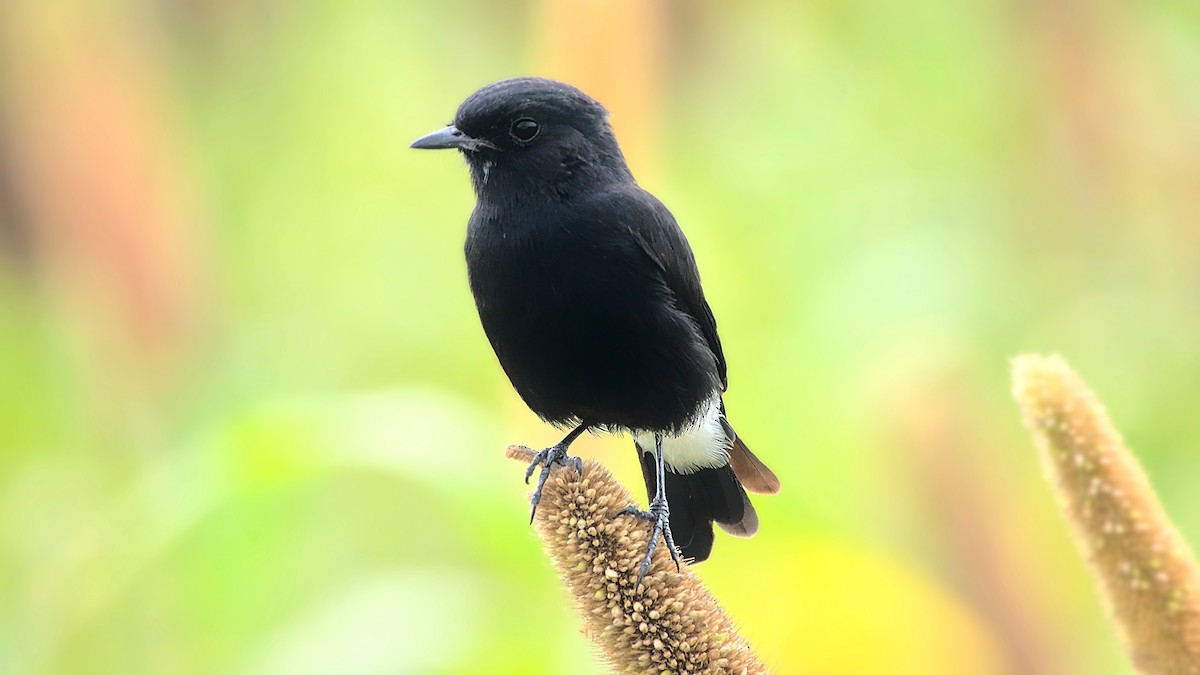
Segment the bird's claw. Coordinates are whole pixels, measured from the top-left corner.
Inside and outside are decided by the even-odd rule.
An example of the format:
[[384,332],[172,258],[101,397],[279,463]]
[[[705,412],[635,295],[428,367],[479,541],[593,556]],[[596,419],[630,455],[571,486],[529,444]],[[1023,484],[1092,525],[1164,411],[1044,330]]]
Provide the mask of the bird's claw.
[[648,510],[644,511],[632,505],[626,507],[617,512],[615,516],[630,515],[640,519],[650,521],[653,525],[645,556],[639,568],[637,579],[637,585],[641,583],[650,566],[661,534],[667,545],[672,559],[676,563],[677,571],[681,571],[681,563],[678,551],[675,546],[669,523],[669,508],[665,499],[656,498],[650,502]]
[[582,476],[583,468],[582,460],[578,457],[570,457],[561,443],[549,448],[544,449],[536,453],[532,461],[527,468],[524,481],[528,484],[530,479],[540,465],[541,470],[535,490],[531,500],[531,508],[530,523],[533,522],[541,496],[543,488],[549,476],[552,466],[556,463],[566,466],[570,463]]

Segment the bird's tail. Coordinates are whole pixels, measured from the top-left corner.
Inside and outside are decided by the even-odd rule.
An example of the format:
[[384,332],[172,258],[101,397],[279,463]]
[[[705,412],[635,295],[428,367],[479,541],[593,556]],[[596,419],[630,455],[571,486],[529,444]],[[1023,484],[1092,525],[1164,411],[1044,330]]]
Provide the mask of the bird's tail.
[[[690,473],[677,473],[666,467],[664,485],[670,509],[670,525],[675,543],[685,556],[699,562],[709,558],[714,540],[713,525],[715,521],[726,533],[743,537],[753,536],[758,530],[758,516],[745,491],[772,493],[779,491],[779,482],[771,470],[756,458],[725,422],[726,432],[731,439],[728,451],[730,462],[724,466],[698,469]],[[655,456],[639,446],[638,452],[648,493],[652,498],[655,492]]]
[[728,450],[730,465],[741,483],[748,491],[759,494],[776,494],[780,489],[780,482],[771,469],[764,464],[758,457],[754,455],[728,424],[723,420],[727,432],[733,440]]

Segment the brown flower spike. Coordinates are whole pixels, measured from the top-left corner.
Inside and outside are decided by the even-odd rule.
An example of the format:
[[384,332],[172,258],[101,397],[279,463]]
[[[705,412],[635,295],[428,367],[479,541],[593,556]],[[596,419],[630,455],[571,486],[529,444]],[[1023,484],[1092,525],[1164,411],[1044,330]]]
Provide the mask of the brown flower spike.
[[[598,461],[584,460],[582,477],[573,467],[557,467],[546,484],[536,516],[536,527],[545,549],[561,575],[582,616],[585,634],[600,647],[613,673],[716,673],[734,675],[752,675],[768,673],[711,595],[686,565],[678,573],[664,546],[659,546],[642,584],[635,587],[636,574],[646,549],[649,524],[632,517],[613,517],[622,508],[634,502],[630,494]],[[533,450],[512,445],[505,454],[526,463],[532,460]]]
[[1136,668],[1150,675],[1200,675],[1200,573],[1193,555],[1163,510],[1141,466],[1126,447],[1097,398],[1061,358],[1024,355],[1013,361],[1014,392],[1027,425],[1041,450],[1044,465],[1057,492],[1060,503],[1095,574],[1112,618],[1119,628]]

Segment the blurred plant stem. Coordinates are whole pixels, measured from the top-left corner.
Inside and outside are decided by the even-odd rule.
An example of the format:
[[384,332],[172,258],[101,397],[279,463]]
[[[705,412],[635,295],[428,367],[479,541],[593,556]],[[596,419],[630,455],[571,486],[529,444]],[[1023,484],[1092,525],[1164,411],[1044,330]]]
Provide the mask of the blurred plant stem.
[[1029,527],[1013,535],[1013,512],[1008,495],[1014,487],[1014,478],[992,464],[1004,439],[986,410],[989,383],[959,360],[955,346],[942,344],[936,361],[927,360],[881,393],[879,418],[887,422],[890,433],[882,445],[893,450],[888,467],[907,485],[917,505],[920,531],[899,535],[910,541],[928,538],[936,554],[922,553],[951,580],[963,597],[989,626],[1007,663],[1004,672],[1025,675],[1060,675],[1071,670],[1070,636],[1064,623],[1054,620],[1059,611],[1046,585],[1051,584],[1035,569],[1045,562],[1029,558]]
[[1022,355],[1013,362],[1013,388],[1025,422],[1034,437],[1061,506],[1100,585],[1110,616],[1119,628],[1133,663],[1142,672],[1154,675],[1200,674],[1200,571],[1190,550],[1164,511],[1141,466],[1123,442],[1097,398],[1059,356]]
[[[584,633],[600,647],[612,672],[695,673],[736,673],[749,675],[768,672],[713,597],[686,565],[677,573],[665,546],[659,546],[643,583],[635,586],[636,572],[644,554],[650,525],[639,519],[614,516],[618,510],[634,502],[629,492],[597,461],[585,460],[582,476],[572,468],[558,468],[546,484],[537,513],[536,528],[546,550],[569,591],[584,622]],[[507,456],[528,463],[535,453],[526,447],[510,446]]]
[[[173,125],[162,45],[138,31],[126,8],[71,0],[63,3],[15,3],[0,10],[0,108],[0,151],[6,152],[8,198],[19,207],[21,231],[37,270],[61,301],[69,318],[80,322],[87,334],[110,331],[112,347],[100,347],[130,357],[129,369],[144,370],[167,363],[199,319],[201,300],[196,222],[179,132]],[[111,360],[111,352],[91,360]]]

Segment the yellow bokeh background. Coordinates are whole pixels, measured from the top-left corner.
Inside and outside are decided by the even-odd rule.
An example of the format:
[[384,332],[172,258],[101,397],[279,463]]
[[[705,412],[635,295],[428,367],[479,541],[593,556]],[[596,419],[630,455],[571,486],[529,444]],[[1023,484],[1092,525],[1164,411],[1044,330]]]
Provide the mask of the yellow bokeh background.
[[[0,4],[0,674],[586,674],[603,672],[528,524],[522,469],[502,455],[509,442],[543,447],[557,439],[512,393],[477,323],[460,250],[473,199],[463,163],[451,154],[408,151],[408,142],[450,120],[458,103],[481,84],[526,73],[568,80],[605,103],[637,179],[674,211],[694,246],[730,365],[729,415],[744,439],[782,478],[780,495],[755,498],[763,528],[749,541],[719,535],[713,558],[697,569],[774,672],[843,675],[1096,675],[1132,673],[1057,510],[1009,395],[1008,358],[1022,351],[1061,351],[1098,390],[1187,538],[1200,540],[1200,138],[1200,14],[1189,2],[862,0],[720,2],[400,0],[56,0]],[[574,446],[638,490],[641,476],[628,438],[584,437]]]

